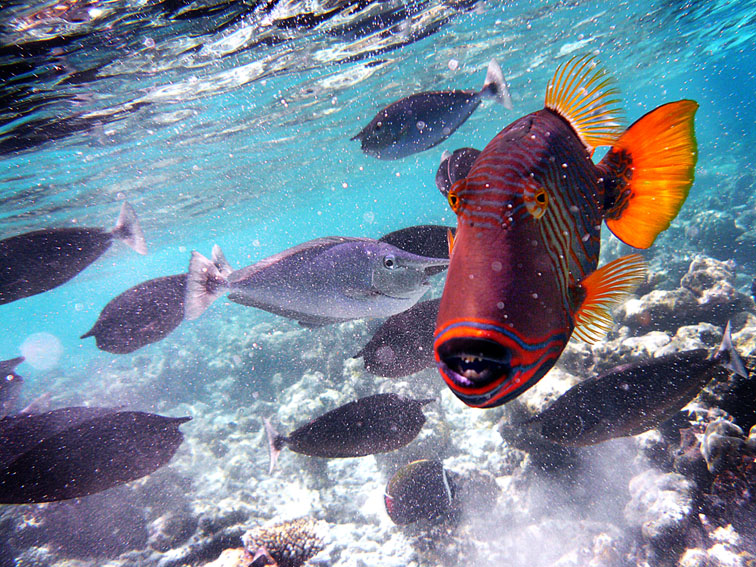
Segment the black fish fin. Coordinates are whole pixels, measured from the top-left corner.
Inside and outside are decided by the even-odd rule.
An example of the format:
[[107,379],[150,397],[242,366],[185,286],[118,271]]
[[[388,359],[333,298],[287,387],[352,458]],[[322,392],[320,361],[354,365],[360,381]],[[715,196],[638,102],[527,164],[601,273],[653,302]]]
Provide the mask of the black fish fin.
[[341,323],[346,321],[346,319],[339,319],[323,317],[314,317],[304,320],[298,320],[299,325],[305,328],[318,328],[329,325],[334,324]]
[[502,71],[496,60],[492,59],[489,64],[485,81],[483,87],[479,93],[482,98],[491,98],[509,110],[513,108],[512,102],[508,87]]
[[286,442],[286,438],[277,432],[268,418],[264,418],[263,422],[267,436],[270,460],[269,474],[272,474],[276,467],[279,455]]
[[95,330],[95,329],[97,325],[95,324],[91,329],[84,334],[80,336],[80,339],[83,339],[94,336],[96,331]]
[[117,223],[111,232],[112,236],[122,241],[138,253],[143,255],[147,254],[147,248],[145,239],[139,222],[133,207],[124,200]]
[[719,361],[722,365],[733,373],[745,379],[748,379],[748,372],[739,354],[732,343],[731,328],[730,322],[728,320],[720,347],[714,357],[715,360]]
[[215,264],[198,252],[193,251],[188,274],[184,302],[185,318],[189,320],[196,319],[208,308],[210,304],[227,291],[229,283]]
[[366,346],[360,349],[359,352],[352,356],[351,358],[354,359],[360,358],[364,358],[366,347],[367,349],[367,344]]

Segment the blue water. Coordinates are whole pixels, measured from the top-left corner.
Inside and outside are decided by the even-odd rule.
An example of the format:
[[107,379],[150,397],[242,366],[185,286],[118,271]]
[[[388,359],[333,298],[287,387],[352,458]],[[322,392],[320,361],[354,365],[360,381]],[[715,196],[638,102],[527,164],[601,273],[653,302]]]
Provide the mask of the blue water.
[[[742,195],[734,189],[742,178],[756,174],[753,150],[756,145],[756,1],[453,1],[329,2],[338,8],[331,14],[318,2],[83,0],[63,2],[10,0],[0,10],[0,239],[45,227],[114,226],[122,200],[132,203],[144,230],[150,254],[141,257],[119,242],[75,279],[49,292],[0,306],[0,360],[16,357],[28,337],[47,332],[59,340],[64,350],[54,369],[39,369],[26,362],[17,369],[25,378],[25,402],[49,391],[55,399],[85,401],[102,368],[140,369],[177,349],[194,350],[193,341],[228,332],[227,322],[238,313],[241,326],[264,320],[285,328],[282,319],[220,299],[198,321],[186,322],[163,341],[126,356],[98,351],[92,338],[81,340],[108,301],[128,288],[148,279],[185,272],[193,249],[208,256],[216,243],[236,269],[315,237],[333,235],[377,237],[396,229],[424,223],[455,224],[454,216],[433,182],[442,151],[468,146],[482,149],[501,129],[519,117],[542,108],[546,85],[557,67],[572,57],[592,53],[617,81],[627,125],[662,103],[689,97],[700,104],[695,123],[699,154],[695,182],[679,217],[649,253],[692,255],[698,251],[685,243],[689,220],[715,203],[736,220],[754,218],[753,180]],[[485,101],[465,124],[439,147],[398,161],[381,161],[365,155],[351,138],[383,107],[408,94],[429,90],[481,88],[491,58],[498,60],[511,88],[513,111]],[[756,251],[745,251],[738,267],[742,292],[756,273]],[[160,391],[151,392],[159,409],[176,410],[174,402]],[[220,385],[243,399],[247,391],[228,380]],[[200,416],[184,428],[201,438]],[[275,378],[261,375],[232,376],[240,382]],[[56,3],[62,16],[49,16]],[[241,421],[229,412],[226,421]]]
[[[99,19],[88,24],[84,37],[93,37],[89,52],[70,39],[58,57],[27,59],[43,67],[59,64],[67,70],[52,81],[25,80],[44,95],[65,95],[70,100],[52,101],[24,117],[5,110],[5,140],[17,137],[14,126],[41,116],[63,118],[81,112],[117,113],[119,105],[144,98],[155,102],[118,120],[81,131],[2,156],[0,170],[2,237],[51,226],[112,226],[123,198],[134,204],[147,236],[150,254],[142,259],[119,244],[73,281],[51,292],[0,307],[0,358],[13,357],[28,334],[44,331],[58,335],[66,349],[61,365],[67,369],[99,355],[92,342],[79,340],[108,300],[140,280],[185,271],[191,249],[207,252],[216,242],[237,268],[310,238],[333,234],[377,237],[390,230],[423,222],[452,223],[452,215],[432,182],[441,151],[467,145],[482,148],[506,123],[541,106],[545,85],[558,64],[575,54],[593,52],[618,80],[628,123],[662,102],[691,97],[701,104],[695,121],[700,155],[689,207],[695,206],[695,195],[717,189],[709,180],[720,169],[728,176],[752,165],[756,113],[753,39],[756,32],[754,2],[722,2],[710,13],[710,3],[647,2],[567,3],[489,2],[456,12],[445,7],[451,17],[437,32],[406,46],[349,61],[355,43],[318,29],[290,30],[291,39],[273,47],[226,46],[226,55],[194,50],[183,61],[173,55],[183,40],[212,45],[247,28],[253,35],[263,29],[252,15],[227,29],[203,34],[185,21],[155,20],[152,26],[134,24],[127,3],[101,3],[122,17],[109,35],[98,29]],[[363,155],[350,139],[382,106],[419,90],[480,87],[490,57],[501,62],[515,102],[514,111],[484,104],[452,138],[437,148],[403,160],[385,163]],[[33,38],[12,30],[12,20],[35,10],[18,7],[3,9],[4,42],[23,46]],[[112,58],[110,65],[98,71],[96,81],[63,85],[66,76]],[[119,37],[118,28],[130,24],[127,47],[116,50],[100,41]],[[271,65],[258,80],[248,67]],[[202,25],[220,24],[222,16],[202,18]],[[9,64],[18,54],[7,48],[2,63]],[[456,60],[459,68],[450,71],[449,60]]]
[[[185,271],[191,249],[208,253],[217,242],[236,268],[308,239],[333,234],[377,237],[391,230],[420,223],[453,223],[452,214],[432,183],[441,152],[463,146],[483,147],[507,122],[541,107],[545,86],[556,66],[575,54],[592,52],[618,80],[628,123],[660,103],[681,98],[697,99],[698,178],[686,207],[695,206],[695,196],[717,190],[715,179],[753,167],[751,151],[756,143],[756,79],[753,68],[756,2],[720,2],[713,7],[707,2],[553,2],[481,2],[457,11],[446,4],[416,3],[416,20],[442,9],[446,16],[437,31],[410,44],[383,52],[380,38],[355,39],[334,34],[327,23],[313,29],[288,29],[283,43],[248,48],[236,39],[274,30],[252,12],[226,28],[212,29],[243,8],[231,3],[226,9],[197,20],[140,19],[138,7],[125,2],[98,3],[110,15],[80,24],[56,43],[57,30],[42,26],[20,33],[18,21],[36,10],[20,6],[3,8],[3,66],[20,59],[41,69],[62,68],[52,79],[15,76],[5,86],[22,83],[35,89],[41,108],[21,115],[10,108],[3,111],[2,139],[19,141],[19,125],[39,117],[54,121],[88,113],[120,118],[112,123],[104,119],[70,135],[44,134],[45,142],[3,155],[0,167],[2,237],[52,226],[112,226],[123,198],[135,206],[151,250],[143,259],[117,242],[105,256],[70,283],[44,294],[0,307],[0,359],[16,356],[27,335],[44,331],[58,336],[66,349],[59,366],[71,370],[93,358],[113,356],[96,350],[92,340],[79,340],[108,300],[141,280]],[[387,163],[363,155],[350,139],[383,105],[420,90],[481,87],[488,59],[497,58],[505,72],[515,104],[513,112],[485,103],[452,138],[435,149],[401,160]],[[94,80],[66,84],[66,77],[91,68],[97,69]],[[56,45],[57,56],[24,56],[46,42]],[[123,105],[148,100],[150,106],[124,113]],[[404,25],[411,30],[421,36],[422,22]],[[33,384],[34,369],[25,369]]]

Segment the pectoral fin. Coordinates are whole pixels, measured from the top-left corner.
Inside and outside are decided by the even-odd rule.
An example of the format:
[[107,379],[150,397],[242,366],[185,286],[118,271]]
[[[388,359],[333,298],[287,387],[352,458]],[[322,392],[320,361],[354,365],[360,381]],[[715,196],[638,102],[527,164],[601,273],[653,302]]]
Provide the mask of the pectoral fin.
[[583,279],[579,285],[583,300],[575,316],[575,323],[574,336],[590,344],[600,339],[610,328],[612,324],[610,309],[620,302],[645,280],[647,270],[646,263],[639,254],[631,254],[617,259],[603,266]]

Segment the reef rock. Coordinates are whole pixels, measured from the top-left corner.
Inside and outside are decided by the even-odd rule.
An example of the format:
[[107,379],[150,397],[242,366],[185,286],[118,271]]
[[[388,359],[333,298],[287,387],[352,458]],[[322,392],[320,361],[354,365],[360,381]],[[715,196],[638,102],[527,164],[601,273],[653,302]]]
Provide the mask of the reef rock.
[[658,545],[673,540],[685,532],[694,512],[693,500],[695,484],[678,473],[664,473],[652,469],[639,474],[630,481],[629,488],[631,498],[624,510],[625,517],[629,524],[639,527],[644,538]]
[[618,320],[636,333],[645,333],[656,330],[673,331],[681,326],[694,325],[700,322],[706,322],[722,327],[737,313],[753,307],[753,302],[748,296],[738,291],[735,286],[736,278],[734,262],[724,262],[703,256],[698,256],[691,263],[687,272],[680,281],[680,287],[673,290],[654,290],[638,299],[629,300],[619,310]]

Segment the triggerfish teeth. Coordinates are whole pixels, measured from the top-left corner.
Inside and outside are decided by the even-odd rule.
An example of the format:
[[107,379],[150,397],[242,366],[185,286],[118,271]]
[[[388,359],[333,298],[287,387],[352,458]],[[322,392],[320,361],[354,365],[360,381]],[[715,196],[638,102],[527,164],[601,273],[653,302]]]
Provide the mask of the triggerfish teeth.
[[435,347],[439,369],[445,381],[456,395],[471,407],[492,407],[503,403],[517,396],[528,388],[546,372],[542,369],[545,363],[556,358],[561,350],[561,344],[565,339],[564,334],[558,333],[550,337],[540,337],[537,343],[527,344],[509,331],[490,322],[470,321],[466,322],[455,322],[437,335]]
[[[693,128],[697,103],[688,99],[666,104],[646,114],[622,133],[618,127],[617,92],[606,72],[589,56],[575,58],[558,68],[547,89],[545,107],[508,125],[480,152],[468,149],[467,159],[452,164],[452,153],[436,178],[457,218],[457,230],[450,242],[450,261],[435,331],[434,354],[444,381],[461,400],[473,407],[494,407],[509,401],[531,387],[553,367],[572,335],[589,343],[599,339],[612,327],[611,309],[645,280],[645,262],[639,254],[626,255],[598,268],[601,224],[604,220],[618,239],[635,248],[648,248],[677,215],[693,182],[697,151]],[[596,146],[611,147],[598,164],[592,159]]]

